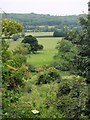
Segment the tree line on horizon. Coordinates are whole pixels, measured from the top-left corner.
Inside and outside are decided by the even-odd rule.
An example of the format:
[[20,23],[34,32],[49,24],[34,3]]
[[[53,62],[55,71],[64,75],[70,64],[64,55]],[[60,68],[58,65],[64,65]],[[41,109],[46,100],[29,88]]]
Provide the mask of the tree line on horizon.
[[[76,28],[80,28],[80,24],[79,24],[78,20],[80,16],[85,16],[83,15],[75,15],[61,16],[57,16],[46,14],[37,14],[35,13],[25,14],[10,13],[6,14],[3,14],[3,18],[10,18],[16,20],[18,22],[24,23],[23,24],[25,28],[25,30],[32,30],[32,31],[36,29],[38,31],[43,31],[47,32],[45,31],[49,32],[50,30],[50,32],[55,30],[55,27],[58,29],[61,29],[65,27],[63,26],[67,26],[71,28],[76,27]],[[51,28],[49,28],[47,27],[50,26],[55,26]],[[44,26],[44,28],[40,28],[39,26]]]

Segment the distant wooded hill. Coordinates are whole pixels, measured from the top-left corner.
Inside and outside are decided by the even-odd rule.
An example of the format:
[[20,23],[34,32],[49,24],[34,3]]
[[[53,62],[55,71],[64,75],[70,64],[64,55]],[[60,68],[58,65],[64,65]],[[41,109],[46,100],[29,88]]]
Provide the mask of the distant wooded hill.
[[32,27],[39,26],[54,26],[60,28],[60,29],[66,26],[71,27],[79,27],[79,23],[78,21],[80,20],[78,20],[80,16],[81,15],[77,15],[63,16],[53,16],[48,14],[44,15],[46,14],[37,14],[33,13],[27,14],[22,14],[11,13],[7,14],[3,14],[3,17],[7,18],[11,18],[17,21],[22,22],[25,27],[26,30],[35,29]]

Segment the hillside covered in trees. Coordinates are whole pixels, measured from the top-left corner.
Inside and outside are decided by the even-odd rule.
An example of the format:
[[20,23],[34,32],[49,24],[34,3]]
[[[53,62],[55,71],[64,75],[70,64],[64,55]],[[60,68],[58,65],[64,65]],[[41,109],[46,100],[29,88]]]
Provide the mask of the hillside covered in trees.
[[[64,27],[65,26],[67,26],[71,28],[74,27],[80,27],[80,25],[78,21],[79,17],[84,15],[76,15],[62,16],[55,16],[47,14],[37,14],[33,13],[27,14],[22,14],[10,13],[6,13],[8,14],[3,14],[3,18],[11,18],[19,22],[22,22],[26,30],[31,30],[35,29],[35,26],[39,27],[40,26],[46,26],[44,27],[52,26],[56,27],[60,29]],[[53,31],[53,29],[50,30]]]

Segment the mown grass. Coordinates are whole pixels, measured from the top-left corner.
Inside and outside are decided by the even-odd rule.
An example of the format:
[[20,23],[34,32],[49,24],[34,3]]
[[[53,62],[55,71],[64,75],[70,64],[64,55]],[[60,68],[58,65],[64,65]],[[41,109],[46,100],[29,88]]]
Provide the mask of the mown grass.
[[[39,51],[35,54],[29,54],[27,57],[27,63],[31,64],[35,66],[42,66],[51,64],[53,61],[54,60],[53,57],[57,52],[57,50],[55,48],[57,44],[57,42],[61,40],[61,38],[59,37],[55,37],[51,36],[53,35],[53,32],[29,32],[25,34],[28,35],[32,35],[36,37],[38,41],[40,45],[41,43],[44,47],[45,48],[41,51]],[[10,51],[15,49],[15,48],[21,44],[22,38],[21,38],[16,41],[10,40],[10,44],[9,42],[10,46],[9,49]],[[39,37],[40,35],[42,37]],[[35,36],[39,36],[37,37]]]
[[62,39],[58,37],[57,38],[53,37],[48,37],[44,38],[37,38],[40,45],[41,43],[44,47],[45,48],[41,51],[40,51],[36,54],[31,54],[29,57],[28,55],[27,62],[35,66],[39,66],[48,65],[52,63],[53,61],[53,57],[57,52],[57,50],[55,48],[57,44],[58,41]]
[[40,37],[44,37],[53,36],[53,32],[26,32],[26,35],[31,35],[37,37],[35,36]]

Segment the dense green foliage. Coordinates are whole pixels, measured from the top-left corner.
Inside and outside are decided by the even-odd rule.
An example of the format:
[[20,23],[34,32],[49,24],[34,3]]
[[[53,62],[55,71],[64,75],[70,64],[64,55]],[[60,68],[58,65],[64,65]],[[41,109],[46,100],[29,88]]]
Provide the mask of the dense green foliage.
[[57,107],[59,111],[63,114],[65,118],[75,119],[75,120],[80,118],[84,118],[85,104],[87,100],[87,96],[88,92],[86,84],[84,80],[78,76],[79,77],[75,77],[74,75],[73,79],[70,79],[70,78],[67,80],[65,80],[65,79],[61,81],[61,84],[59,84],[59,88],[57,94]]
[[[71,41],[75,44],[77,44],[78,48],[78,52],[75,58],[75,62],[77,67],[78,73],[80,75],[81,75],[86,78],[87,86],[88,86],[88,90],[90,90],[89,85],[90,87],[90,15],[88,15],[84,18],[81,17],[80,19],[81,29],[79,32],[75,31],[72,31],[72,34],[69,32],[67,39]],[[89,117],[90,119],[90,107],[89,109],[90,105],[90,95],[88,92],[88,102],[86,104],[87,108],[86,106],[86,110],[85,112]]]
[[3,57],[2,62],[3,62],[2,69],[2,91],[3,95],[2,98],[3,102],[2,103],[3,111],[3,115],[5,115],[5,114],[8,110],[9,106],[13,103],[16,103],[18,101],[18,97],[20,96],[18,92],[19,92],[20,87],[21,87],[25,84],[25,80],[27,79],[28,70],[24,66],[26,63],[26,57],[25,57],[22,55],[18,53],[19,54],[14,54],[13,56],[13,53],[11,54],[8,49],[9,45],[7,45],[7,42],[3,40],[2,48],[2,52],[3,56],[1,57]]
[[44,71],[40,73],[39,73],[36,84],[45,84],[49,83],[53,81],[57,81],[59,84],[61,79],[59,72],[59,71],[52,67],[48,69],[47,69]]
[[16,54],[25,55],[29,54],[29,52],[31,49],[29,44],[27,42],[26,44],[22,43],[20,45],[16,45],[18,46],[13,50],[13,54]]
[[[75,120],[83,118],[88,119],[86,115],[87,113],[87,116],[89,112],[88,93],[87,85],[84,78],[77,75],[72,75],[69,70],[74,70],[74,58],[77,57],[81,58],[78,60],[82,60],[83,56],[89,58],[90,56],[82,53],[84,49],[82,49],[83,43],[85,43],[85,48],[90,47],[88,46],[86,41],[88,37],[89,39],[90,32],[88,31],[89,27],[85,27],[86,25],[88,26],[89,21],[85,22],[86,21],[85,19],[81,19],[81,23],[83,24],[83,28],[84,28],[78,36],[77,32],[73,33],[73,30],[70,35],[67,31],[67,40],[60,38],[48,37],[48,39],[44,36],[41,38],[36,39],[36,38],[30,35],[24,36],[25,34],[21,35],[24,37],[23,41],[21,37],[21,39],[17,41],[13,41],[9,39],[8,40],[8,44],[7,45],[7,41],[3,39],[2,44],[2,63],[3,61],[2,70],[2,76],[3,74],[2,80],[3,85],[2,89],[3,95],[2,100],[3,98],[3,105],[2,103],[3,112],[2,114],[3,118],[13,118],[17,119],[34,118],[59,118],[64,119],[64,118],[68,119],[69,118]],[[19,46],[14,48],[13,50],[9,49],[10,41],[14,43],[16,43],[20,42]],[[50,59],[50,63],[46,64],[46,59],[48,62],[48,59],[54,55],[55,53],[53,67],[49,67],[53,65],[50,65],[52,61]],[[33,61],[35,61],[35,66],[32,65],[30,59],[27,58],[31,56],[32,55],[36,57],[34,58],[33,56]],[[36,52],[39,54],[33,54],[27,55],[30,52],[34,53],[38,50],[42,49],[43,47],[44,44],[45,48],[43,51]],[[85,69],[85,76],[83,77],[89,78],[89,73]],[[83,69],[79,68],[82,67],[77,64],[77,66],[81,73],[83,73]],[[79,50],[75,44],[76,43],[78,43],[80,49]],[[14,31],[13,32],[13,33],[7,35],[9,36],[18,32]],[[82,37],[83,33],[84,34],[83,30],[85,30],[85,36]],[[59,41],[57,45],[57,47],[56,43],[59,38]],[[51,26],[54,23],[50,21]],[[76,57],[77,50],[78,50],[79,55],[78,53]],[[11,28],[9,32],[10,33],[12,32]],[[41,41],[42,45],[39,44],[41,39]],[[43,57],[41,59],[39,55]],[[75,37],[75,33],[77,36],[78,37]],[[78,41],[83,40],[79,43]],[[37,55],[38,56],[39,56],[39,61],[38,59]],[[42,64],[43,60],[45,63]],[[49,17],[53,17],[48,15],[47,15]],[[71,38],[70,41],[69,40],[68,42],[69,38]],[[78,42],[74,41],[74,37],[76,41]],[[87,76],[86,77],[86,73],[88,73]],[[55,46],[56,46],[56,50],[55,51]],[[85,25],[82,23],[86,23]],[[83,41],[85,38],[85,42]],[[88,64],[87,66],[86,68],[88,68]],[[4,33],[2,34],[5,34],[5,30]],[[48,19],[51,20],[53,19]],[[36,65],[38,64],[39,66]]]
[[53,36],[56,37],[65,37],[66,35],[65,30],[64,32],[64,28],[63,30],[58,30],[54,31]]
[[58,50],[58,52],[54,57],[55,61],[52,65],[59,70],[67,71],[68,70],[73,70],[74,64],[73,62],[74,60],[75,55],[77,52],[76,46],[74,45],[69,41],[62,39],[62,40],[58,42],[56,49]]
[[[22,95],[17,103],[17,104],[12,103],[11,107],[9,106],[8,108],[9,110],[5,116],[9,118],[9,117],[13,115],[14,118],[49,118],[67,118],[78,119],[78,117],[83,118],[85,117],[83,113],[83,112],[85,109],[85,103],[87,99],[87,87],[82,77],[69,75],[70,76],[65,76],[65,72],[63,77],[60,79],[60,83],[58,83],[55,81],[50,82],[50,83],[38,85],[35,85],[36,81],[36,80],[38,77],[38,75],[33,76],[32,79],[28,80],[26,83],[26,85],[23,90],[23,95]],[[32,114],[32,110],[34,110],[34,109],[39,111],[41,113],[37,114]],[[9,109],[12,108],[13,108],[14,105],[15,109],[13,110]],[[61,72],[60,74],[62,75]],[[81,115],[82,113],[82,117]]]
[[[80,18],[80,24],[81,22],[82,29],[81,33],[82,33],[79,37],[79,52],[77,58],[79,62],[78,63],[80,64],[77,64],[78,68],[80,71],[81,75],[83,75],[86,79],[86,81],[88,86],[88,90],[90,90],[90,86],[89,88],[90,84],[90,15],[89,16],[88,14],[86,18]],[[86,104],[86,112],[85,110],[86,115],[88,115],[90,119],[90,93],[88,93],[88,102]]]
[[34,53],[38,51],[38,50],[42,50],[43,48],[43,46],[38,44],[38,42],[36,38],[31,35],[28,35],[27,37],[26,35],[22,41],[24,43],[28,43],[30,45],[31,49],[28,51]]
[[[60,29],[61,28],[65,28],[63,27],[68,26],[72,28],[73,27],[79,27],[78,18],[80,17],[75,15],[69,16],[53,16],[48,14],[44,15],[45,14],[39,14],[31,13],[29,14],[9,14],[8,13],[7,18],[13,18],[15,20],[23,23],[26,30],[29,30],[36,31],[34,30],[39,31],[46,31],[44,32],[48,31],[54,31],[55,29],[53,30],[53,28],[49,28],[48,26],[55,26]],[[46,26],[42,28],[38,26]],[[4,18],[4,15],[3,16]]]
[[82,28],[81,35],[79,37],[79,43],[77,44],[81,45],[79,47],[79,55],[82,57],[80,58],[79,59],[81,63],[79,64],[82,64],[78,66],[81,68],[79,68],[81,71],[83,76],[84,74],[84,77],[86,77],[88,83],[90,80],[90,73],[89,75],[90,71],[90,16],[87,16],[87,18],[81,18],[80,21]]
[[13,34],[17,33],[22,32],[23,28],[22,24],[17,22],[12,19],[3,19],[1,22],[2,30],[2,34],[4,34],[6,36],[11,36]]
[[[26,57],[24,56],[20,53],[14,54],[12,50],[12,52],[8,50],[9,46],[9,45],[6,40],[2,39],[1,41],[2,47],[1,51],[2,55],[2,94],[3,92],[2,101],[3,99],[2,105],[3,111],[3,115],[5,115],[6,111],[7,111],[9,106],[13,103],[16,103],[18,100],[18,96],[21,96],[18,94],[20,87],[22,87],[24,85],[25,81],[27,78],[28,71],[26,67],[25,68],[26,64]],[[2,21],[3,34],[10,37],[10,35],[14,34],[15,33],[20,32],[22,31],[22,27],[21,24],[17,23],[16,21],[10,20],[11,21],[4,19],[6,20]],[[8,26],[11,22],[12,24],[11,23],[12,28]],[[16,29],[14,31],[14,27],[15,25]],[[19,28],[20,26],[20,30]],[[7,29],[4,29],[5,28]]]
[[77,69],[79,70],[79,74],[83,76],[89,80],[90,78],[89,74],[90,68],[89,70],[90,64],[90,26],[89,28],[90,24],[90,16],[85,17],[87,18],[82,18],[81,16],[80,21],[81,25],[81,29],[82,30],[78,31],[75,29],[69,30],[69,31],[65,39],[69,40],[70,41],[75,44],[77,44],[78,48],[78,53],[76,57],[76,59]]

